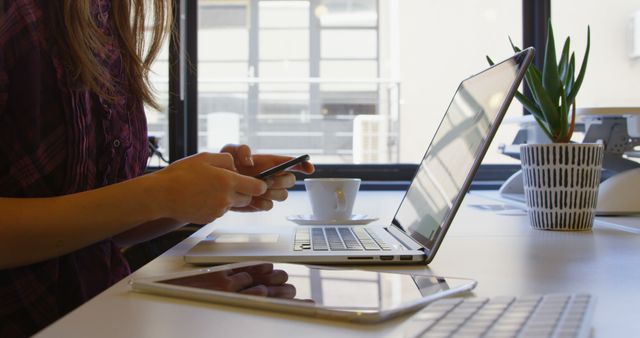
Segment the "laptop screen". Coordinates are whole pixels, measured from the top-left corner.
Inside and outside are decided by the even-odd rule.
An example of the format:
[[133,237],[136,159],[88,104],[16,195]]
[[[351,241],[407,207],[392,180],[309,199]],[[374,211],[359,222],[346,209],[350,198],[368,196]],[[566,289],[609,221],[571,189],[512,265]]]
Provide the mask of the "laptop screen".
[[513,91],[519,86],[522,76],[521,68],[530,62],[527,52],[523,52],[499,64],[463,81],[458,88],[445,114],[406,194],[394,218],[393,223],[431,252],[440,241],[440,237],[444,234],[465,194],[479,164],[513,96]]

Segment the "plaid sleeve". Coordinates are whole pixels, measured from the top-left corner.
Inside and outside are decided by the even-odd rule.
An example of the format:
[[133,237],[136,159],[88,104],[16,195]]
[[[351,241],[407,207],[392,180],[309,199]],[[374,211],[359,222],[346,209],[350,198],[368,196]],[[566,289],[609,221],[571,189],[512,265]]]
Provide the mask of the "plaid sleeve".
[[0,55],[0,116],[4,113],[8,96],[8,87],[9,83],[7,74],[4,65],[3,59]]
[[20,0],[0,0],[0,116],[2,116],[6,109],[7,101],[9,97],[10,73],[12,67],[15,62],[17,54],[17,48],[24,44],[16,43],[17,40],[23,38],[25,27],[28,23],[24,16],[18,11]]
[[7,42],[9,35],[7,31],[8,23],[4,7],[5,4],[4,1],[0,0],[0,116],[4,113],[7,100],[8,96],[8,91],[9,81],[7,71],[7,66],[6,61],[8,49]]
[[4,114],[9,94],[9,88],[12,68],[21,57],[29,53],[36,47],[40,47],[43,43],[43,39],[40,33],[34,30],[35,25],[42,18],[42,9],[32,0],[0,0],[0,115]]

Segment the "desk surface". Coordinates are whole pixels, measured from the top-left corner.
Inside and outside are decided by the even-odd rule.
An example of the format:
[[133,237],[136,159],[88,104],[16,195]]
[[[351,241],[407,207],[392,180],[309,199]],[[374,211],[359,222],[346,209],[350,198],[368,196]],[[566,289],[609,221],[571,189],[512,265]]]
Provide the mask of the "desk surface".
[[[594,337],[623,337],[640,332],[640,234],[598,226],[591,232],[580,233],[539,231],[531,229],[522,210],[502,210],[502,204],[478,196],[468,195],[435,259],[429,266],[379,267],[372,269],[390,269],[451,276],[469,277],[478,280],[478,285],[472,294],[484,297],[562,292],[586,292],[597,296],[593,327]],[[44,330],[37,336],[42,337],[230,337],[392,337],[401,336],[408,316],[377,325],[352,324],[210,304],[129,292],[128,279],[125,279]],[[134,277],[158,275],[191,268],[182,261],[182,255],[215,227],[234,227],[263,225],[296,226],[284,220],[288,214],[309,212],[308,202],[303,192],[292,192],[288,201],[279,204],[269,213],[246,214],[232,213],[204,228],[133,274]],[[380,222],[389,222],[403,194],[391,191],[361,191],[354,211],[380,217]]]

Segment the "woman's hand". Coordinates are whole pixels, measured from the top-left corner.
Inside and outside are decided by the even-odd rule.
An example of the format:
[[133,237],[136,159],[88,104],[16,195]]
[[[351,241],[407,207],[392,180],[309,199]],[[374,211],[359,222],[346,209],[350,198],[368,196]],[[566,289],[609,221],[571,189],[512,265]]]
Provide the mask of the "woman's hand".
[[[234,160],[234,164],[238,172],[245,175],[253,177],[263,171],[292,159],[293,157],[273,155],[253,155],[249,146],[245,145],[226,145],[221,152],[231,154]],[[267,191],[262,195],[254,197],[249,205],[241,207],[234,207],[233,211],[261,211],[270,210],[273,206],[273,201],[284,201],[288,196],[287,188],[292,188],[295,184],[295,176],[290,172],[283,172],[264,179],[268,187]],[[304,162],[289,169],[291,171],[295,171],[310,174],[314,172],[314,166],[308,162]]]
[[231,292],[258,296],[288,299],[293,299],[296,294],[296,290],[293,285],[286,283],[288,279],[288,274],[282,270],[275,269],[272,263],[262,263],[245,267],[202,274],[162,281],[163,283],[217,291]]
[[200,153],[180,160],[157,172],[152,175],[160,189],[162,207],[167,213],[162,217],[168,217],[185,223],[206,224],[218,218],[232,208],[244,208],[250,205],[254,197],[266,195],[267,191],[267,184],[261,180],[237,172],[233,157],[229,154]]

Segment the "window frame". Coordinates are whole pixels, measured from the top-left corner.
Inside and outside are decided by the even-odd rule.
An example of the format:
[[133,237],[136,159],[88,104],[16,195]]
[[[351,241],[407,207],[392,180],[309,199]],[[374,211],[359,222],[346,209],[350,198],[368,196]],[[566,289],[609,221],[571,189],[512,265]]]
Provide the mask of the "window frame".
[[[187,156],[197,153],[198,110],[198,48],[197,44],[198,24],[198,1],[188,0],[172,0],[174,7],[174,22],[169,49],[169,107],[168,111],[169,135],[169,161],[173,162]],[[363,181],[363,189],[404,189],[412,179],[417,168],[417,164],[396,163],[398,164],[318,164],[316,173],[311,177],[360,177]],[[522,0],[523,32],[523,45],[535,47],[538,55],[544,55],[547,22],[550,17],[550,0]],[[519,165],[507,164],[482,164],[477,172],[472,189],[497,189],[501,183],[519,169]],[[254,33],[250,33],[250,44],[256,44],[249,57],[250,65],[259,66],[257,39]],[[248,0],[251,8],[258,5],[258,0]],[[257,11],[251,10],[251,20],[257,20]],[[310,41],[312,53],[320,54],[320,50],[314,50],[313,41]],[[541,63],[543,58],[535,58],[534,63]],[[157,170],[159,167],[150,167],[149,171]],[[310,5],[314,4],[316,0],[310,0]],[[529,92],[525,83],[525,93]],[[310,20],[315,20],[312,14]],[[527,113],[523,108],[523,115]]]

